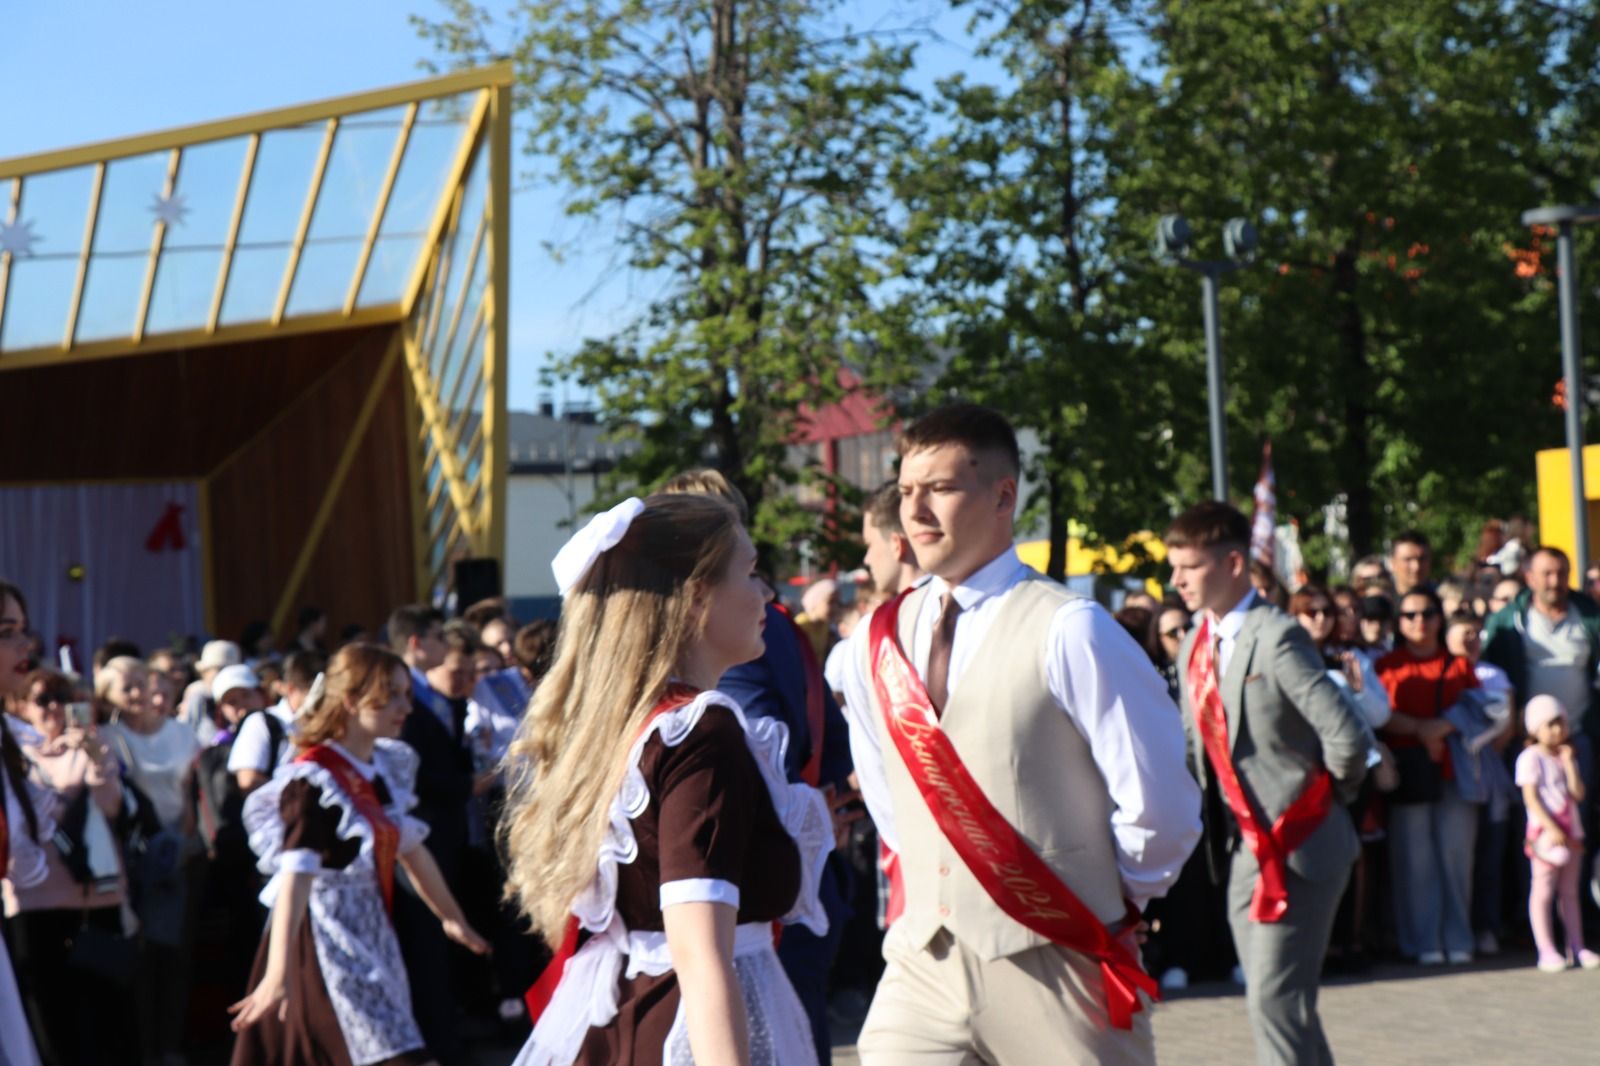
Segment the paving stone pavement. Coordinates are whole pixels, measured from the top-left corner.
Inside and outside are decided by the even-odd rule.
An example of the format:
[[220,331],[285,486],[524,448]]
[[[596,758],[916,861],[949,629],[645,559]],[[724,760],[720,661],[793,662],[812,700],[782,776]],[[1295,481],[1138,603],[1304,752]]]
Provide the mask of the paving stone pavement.
[[[1334,980],[1324,985],[1319,1004],[1323,1021],[1339,1066],[1467,1066],[1471,1064],[1600,1063],[1600,971],[1542,974],[1521,954],[1467,967],[1424,969],[1413,966],[1383,966],[1363,977]],[[1153,1013],[1160,1066],[1249,1066],[1255,1061],[1242,992],[1228,984],[1205,984],[1173,996]],[[832,1066],[859,1066],[853,1046],[836,1047]],[[1038,1066],[1055,1066],[1056,1060],[1042,1056]]]

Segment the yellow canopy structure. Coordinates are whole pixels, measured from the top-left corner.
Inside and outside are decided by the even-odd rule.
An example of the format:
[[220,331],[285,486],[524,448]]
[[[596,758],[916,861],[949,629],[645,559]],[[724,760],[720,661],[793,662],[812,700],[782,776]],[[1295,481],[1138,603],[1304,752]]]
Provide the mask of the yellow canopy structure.
[[[349,620],[373,624],[376,610],[441,589],[459,557],[504,555],[511,94],[512,68],[500,64],[367,93],[0,162],[0,383],[29,410],[0,421],[0,486],[151,484],[198,486],[206,628],[226,632],[243,618],[269,618],[280,633],[294,605],[308,596]],[[75,437],[59,449],[38,446],[58,438],[67,412]]]

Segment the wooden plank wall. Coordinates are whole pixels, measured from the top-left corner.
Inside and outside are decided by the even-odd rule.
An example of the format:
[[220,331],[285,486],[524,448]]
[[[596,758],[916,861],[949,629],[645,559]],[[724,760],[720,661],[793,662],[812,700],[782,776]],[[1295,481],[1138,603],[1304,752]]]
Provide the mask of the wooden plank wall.
[[[211,584],[221,633],[235,632],[251,621],[269,619],[296,561],[357,414],[383,360],[390,337],[380,334],[363,338],[338,364],[213,476],[209,495],[213,541]],[[393,363],[376,410],[294,599],[290,616],[306,603],[328,610],[333,634],[350,621],[376,631],[392,608],[414,597],[415,571],[412,543],[412,490],[408,480],[405,382],[400,361]]]
[[[248,621],[270,619],[395,327],[373,327],[234,345],[0,373],[0,394],[9,400],[0,422],[0,483],[210,479],[210,589],[219,636],[234,638]],[[376,630],[392,607],[416,596],[412,504],[407,457],[406,378],[398,361],[384,386],[379,403],[293,606],[313,603],[328,610],[333,631],[352,621]]]

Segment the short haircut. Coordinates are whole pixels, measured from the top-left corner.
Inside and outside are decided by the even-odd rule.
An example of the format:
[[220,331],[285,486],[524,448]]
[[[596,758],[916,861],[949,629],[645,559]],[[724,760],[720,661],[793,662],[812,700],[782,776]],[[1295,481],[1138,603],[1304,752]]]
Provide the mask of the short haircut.
[[1382,555],[1370,554],[1359,559],[1352,565],[1352,574],[1356,569],[1367,568],[1375,568],[1386,575],[1388,570],[1386,561]]
[[1571,566],[1570,558],[1564,550],[1554,545],[1541,545],[1533,550],[1529,557],[1530,564],[1533,557],[1543,554],[1551,556],[1557,559],[1570,570]]
[[1287,612],[1292,615],[1299,615],[1307,612],[1317,601],[1326,601],[1330,606],[1334,606],[1335,602],[1332,596],[1320,585],[1313,583],[1304,584],[1288,598]]
[[442,635],[449,653],[473,654],[483,646],[477,628],[464,620],[453,620],[445,624]]
[[677,474],[666,480],[657,491],[662,494],[673,495],[706,495],[720,498],[732,505],[737,513],[741,524],[748,527],[750,523],[750,513],[747,499],[722,471],[711,468],[695,468]]
[[480,630],[491,621],[498,619],[504,620],[510,618],[509,603],[504,597],[491,597],[476,602],[468,607],[462,614],[462,620]]
[[1396,535],[1391,542],[1391,553],[1400,546],[1404,544],[1411,544],[1419,547],[1426,553],[1431,554],[1431,546],[1429,540],[1421,531],[1414,529],[1408,529]]
[[1395,616],[1395,606],[1385,595],[1367,595],[1362,597],[1359,607],[1360,618],[1364,620],[1377,621],[1393,621]]
[[283,664],[283,677],[285,682],[297,690],[303,692],[309,691],[317,675],[326,670],[326,657],[318,651],[296,650],[286,657]]
[[139,645],[127,638],[112,636],[93,653],[92,666],[96,672],[113,660],[121,658],[143,659],[143,655]]
[[1456,626],[1463,625],[1469,625],[1481,629],[1485,622],[1477,615],[1470,610],[1462,609],[1450,615],[1446,622],[1446,631]]
[[390,615],[387,624],[390,647],[403,656],[411,638],[424,636],[433,625],[443,623],[444,617],[440,610],[424,604],[413,604],[397,608]]
[[31,698],[35,687],[41,688],[40,696],[45,699],[54,698],[65,704],[73,701],[77,694],[73,680],[57,670],[47,667],[38,667],[29,674],[19,695],[24,698]]
[[898,482],[892,479],[882,485],[869,496],[864,507],[864,512],[868,520],[882,535],[905,534],[900,515],[900,503],[901,499]]
[[1415,597],[1421,597],[1426,599],[1429,605],[1427,609],[1439,616],[1443,617],[1443,608],[1442,601],[1436,592],[1431,588],[1420,585],[1409,590],[1400,597],[1398,607],[1403,604],[1405,600]]
[[1000,460],[1006,475],[1014,477],[1020,476],[1020,453],[1014,429],[1004,416],[991,408],[971,403],[954,403],[937,408],[918,419],[902,430],[897,441],[898,452],[903,457],[919,451],[955,444],[963,445],[976,457],[984,456]]
[[1163,538],[1166,548],[1197,548],[1248,551],[1251,540],[1251,524],[1249,519],[1235,507],[1223,501],[1207,500],[1191,506],[1174,519]]

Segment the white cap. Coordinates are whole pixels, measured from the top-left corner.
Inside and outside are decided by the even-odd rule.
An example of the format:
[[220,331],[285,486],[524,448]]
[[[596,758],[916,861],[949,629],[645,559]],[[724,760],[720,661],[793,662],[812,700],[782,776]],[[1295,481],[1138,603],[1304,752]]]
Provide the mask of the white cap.
[[260,677],[249,667],[238,663],[222,668],[212,681],[211,692],[213,699],[220,703],[228,692],[237,689],[260,689]]
[[242,663],[242,655],[239,646],[234,642],[222,640],[214,640],[205,644],[200,657],[196,664],[197,670],[217,669]]

